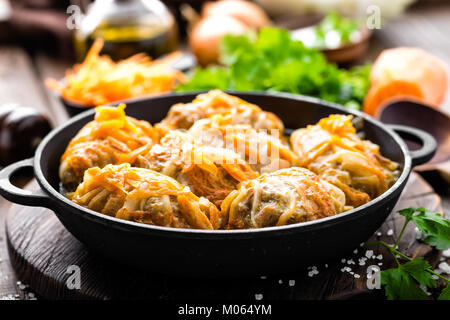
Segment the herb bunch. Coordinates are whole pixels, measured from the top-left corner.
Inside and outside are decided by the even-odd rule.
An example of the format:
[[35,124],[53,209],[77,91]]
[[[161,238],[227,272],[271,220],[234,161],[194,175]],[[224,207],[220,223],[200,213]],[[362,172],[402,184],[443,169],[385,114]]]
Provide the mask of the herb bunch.
[[339,38],[340,45],[350,42],[353,35],[360,30],[361,26],[357,20],[341,16],[338,12],[332,11],[326,15],[322,21],[314,28],[316,37],[315,42],[313,45],[314,48],[327,48],[327,35],[331,33],[336,34]]
[[382,245],[392,254],[397,264],[397,267],[381,271],[380,274],[381,283],[384,287],[386,297],[390,300],[426,300],[430,298],[420,287],[420,285],[433,290],[437,287],[437,283],[433,276],[441,278],[446,282],[446,286],[439,295],[438,300],[450,300],[450,279],[447,278],[433,271],[429,263],[422,257],[411,258],[399,251],[397,247],[403,235],[407,225],[412,221],[425,236],[424,242],[439,250],[446,250],[450,248],[450,220],[445,219],[438,213],[432,212],[422,207],[418,208],[411,207],[398,212],[405,217],[405,221],[398,237],[394,244],[390,245],[382,241],[367,242],[365,246],[378,245]]
[[369,75],[371,67],[369,65],[356,67],[349,70],[339,68],[334,64],[329,63],[321,52],[316,49],[307,48],[301,41],[293,40],[287,30],[275,28],[262,28],[258,34],[234,35],[227,35],[222,38],[220,59],[223,66],[213,66],[206,68],[196,68],[187,83],[181,84],[174,90],[179,91],[192,91],[213,89],[247,91],[273,91],[300,94],[316,97],[354,109],[361,109],[362,103],[370,85]]

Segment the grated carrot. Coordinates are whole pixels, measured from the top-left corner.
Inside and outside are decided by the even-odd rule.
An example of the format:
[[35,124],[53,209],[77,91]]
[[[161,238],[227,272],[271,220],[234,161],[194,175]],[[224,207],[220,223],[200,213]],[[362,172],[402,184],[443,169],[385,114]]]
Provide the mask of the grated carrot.
[[55,79],[45,79],[47,87],[58,93],[69,102],[88,107],[106,104],[131,98],[155,95],[171,91],[178,82],[182,83],[186,81],[185,75],[181,72],[172,68],[173,63],[179,59],[182,53],[178,51],[159,59],[152,61],[150,57],[143,53],[139,53],[117,63],[111,60],[109,56],[99,54],[104,44],[103,40],[98,38],[91,47],[83,63],[74,65],[72,69],[67,70],[63,83]]

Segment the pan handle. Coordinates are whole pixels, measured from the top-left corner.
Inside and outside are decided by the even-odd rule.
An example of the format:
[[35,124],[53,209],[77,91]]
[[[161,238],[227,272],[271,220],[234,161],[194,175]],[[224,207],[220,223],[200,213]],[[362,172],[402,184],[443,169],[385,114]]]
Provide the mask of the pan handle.
[[8,200],[14,203],[30,206],[35,206],[51,208],[51,198],[44,193],[41,189],[30,191],[32,190],[24,190],[17,187],[11,183],[11,179],[14,174],[26,168],[33,168],[33,157],[25,160],[19,161],[10,165],[6,167],[0,171],[0,195],[1,195]]
[[412,160],[412,167],[417,166],[425,163],[432,159],[437,149],[437,143],[433,136],[426,132],[422,130],[408,126],[391,124],[386,125],[401,137],[401,138],[416,142],[421,144],[421,148],[417,150],[408,150]]

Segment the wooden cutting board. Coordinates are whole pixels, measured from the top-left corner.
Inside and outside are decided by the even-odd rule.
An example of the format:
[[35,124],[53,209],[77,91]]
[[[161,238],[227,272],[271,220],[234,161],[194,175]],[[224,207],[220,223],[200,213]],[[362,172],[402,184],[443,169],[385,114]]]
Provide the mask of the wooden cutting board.
[[[65,229],[53,213],[47,209],[12,205],[6,221],[8,247],[11,262],[19,280],[28,285],[41,297],[52,299],[130,299],[137,298],[193,301],[197,300],[260,299],[292,300],[305,299],[321,299],[384,298],[383,290],[367,290],[367,266],[380,264],[381,269],[392,267],[395,263],[385,249],[381,247],[366,248],[358,247],[353,255],[338,260],[315,266],[319,272],[313,275],[310,268],[299,269],[295,274],[286,274],[266,277],[262,275],[244,279],[195,279],[177,278],[149,273],[113,263],[91,253]],[[400,209],[412,206],[423,207],[442,213],[441,201],[439,197],[427,183],[418,175],[413,173],[396,207],[379,230],[371,239],[393,243],[403,224],[403,217],[394,212]],[[434,268],[439,261],[440,253],[417,241],[414,226],[410,223],[399,246],[401,250],[411,256],[425,256]],[[73,270],[70,266],[79,266],[81,284],[80,289],[68,289],[67,282],[74,284]],[[359,259],[370,253],[366,250],[373,250],[373,257],[367,260],[364,265],[359,265]],[[26,187],[32,189],[37,187],[34,181]]]

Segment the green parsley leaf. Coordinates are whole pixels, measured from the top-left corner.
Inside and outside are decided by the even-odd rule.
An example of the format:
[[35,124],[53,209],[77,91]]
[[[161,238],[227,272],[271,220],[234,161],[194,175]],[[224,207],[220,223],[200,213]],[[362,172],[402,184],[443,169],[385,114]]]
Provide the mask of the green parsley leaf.
[[398,211],[398,213],[404,216],[408,221],[412,220],[413,213],[414,214],[417,210],[417,209],[413,207],[408,207],[410,208],[403,209]]
[[427,294],[415,283],[413,279],[406,271],[400,267],[396,268],[380,271],[381,284],[384,285],[386,297],[390,300],[428,300]]
[[317,97],[331,102],[338,103],[353,109],[361,109],[362,103],[370,85],[370,66],[356,67],[350,70],[340,69],[334,64],[328,63],[324,55],[316,49],[306,48],[302,42],[293,40],[287,30],[275,28],[262,28],[258,34],[252,33],[241,35],[227,35],[222,38],[220,60],[223,65],[222,67],[212,66],[205,69],[197,68],[187,83],[178,85],[175,91],[187,91],[206,90],[216,88],[223,90],[256,91],[274,91],[287,92]]
[[418,257],[400,267],[415,279],[418,283],[430,288],[436,288],[436,281],[432,277],[430,273],[425,270],[431,268],[428,262],[422,257]]
[[439,238],[434,236],[429,236],[425,238],[424,241],[425,242],[431,246],[435,247],[438,250],[442,250],[442,251],[446,250],[450,248],[450,240],[446,239]]
[[445,250],[450,248],[450,220],[443,218],[441,214],[433,212],[422,207],[416,208],[411,207],[411,208],[404,209],[399,211],[401,215],[405,216],[408,221],[413,221],[419,230],[429,237],[425,238],[425,242],[435,247],[440,250]]
[[447,283],[446,289],[445,287],[441,292],[441,293],[438,298],[438,300],[450,300],[450,283]]
[[[422,257],[417,257],[404,264],[399,264],[397,268],[385,270],[380,272],[381,284],[384,286],[386,297],[391,300],[422,300],[429,299],[428,295],[421,288],[418,284],[430,288],[436,288],[437,284],[433,277],[430,264]],[[424,241],[441,250],[450,247],[450,221],[444,218],[439,214],[426,209],[422,207],[418,208],[410,207],[397,212],[406,218],[405,225],[410,221],[413,221],[419,229],[428,236]],[[442,290],[438,300],[450,300],[450,282],[448,282],[446,288]],[[397,250],[383,242],[380,243],[389,248],[392,254],[400,253]],[[401,239],[397,239],[397,242]]]

